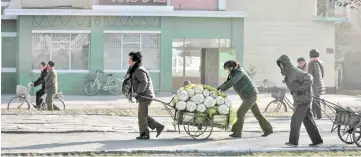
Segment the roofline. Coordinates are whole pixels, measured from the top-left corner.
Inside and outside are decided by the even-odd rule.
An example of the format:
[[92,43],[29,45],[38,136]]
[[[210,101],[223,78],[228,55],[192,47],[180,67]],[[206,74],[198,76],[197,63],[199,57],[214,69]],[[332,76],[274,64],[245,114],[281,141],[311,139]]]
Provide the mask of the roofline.
[[34,16],[39,15],[62,16],[156,16],[161,17],[159,16],[170,17],[205,17],[226,18],[244,18],[248,17],[248,12],[213,11],[158,11],[136,12],[128,12],[116,10],[105,10],[83,9],[4,9],[4,15],[9,15]]

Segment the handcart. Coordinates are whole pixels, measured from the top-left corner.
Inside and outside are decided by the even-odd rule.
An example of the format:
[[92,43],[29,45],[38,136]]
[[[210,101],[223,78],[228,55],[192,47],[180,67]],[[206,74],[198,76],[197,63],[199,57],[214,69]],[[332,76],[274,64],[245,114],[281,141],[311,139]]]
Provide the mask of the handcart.
[[211,135],[214,127],[221,128],[219,129],[224,129],[225,131],[229,129],[229,121],[230,115],[227,116],[227,123],[223,125],[218,124],[214,124],[213,117],[218,115],[210,115],[206,113],[199,113],[183,111],[177,110],[177,108],[173,106],[171,102],[172,102],[175,97],[175,95],[169,103],[165,102],[161,100],[155,98],[151,98],[143,96],[138,96],[140,97],[158,102],[162,104],[169,114],[173,121],[173,125],[176,131],[177,129],[179,134],[180,132],[180,126],[183,125],[184,131],[190,136],[194,139],[200,140],[204,140],[208,139]]
[[315,104],[321,106],[322,103],[325,107],[330,109],[335,116],[334,120],[333,118],[332,118],[320,107],[321,109],[326,115],[333,123],[333,125],[331,129],[331,133],[337,129],[338,137],[339,135],[340,140],[347,144],[354,144],[354,143],[359,147],[361,147],[361,112],[355,112],[353,111],[349,108],[344,108],[340,105],[327,101],[318,97],[311,96],[316,100],[319,100],[320,104]]

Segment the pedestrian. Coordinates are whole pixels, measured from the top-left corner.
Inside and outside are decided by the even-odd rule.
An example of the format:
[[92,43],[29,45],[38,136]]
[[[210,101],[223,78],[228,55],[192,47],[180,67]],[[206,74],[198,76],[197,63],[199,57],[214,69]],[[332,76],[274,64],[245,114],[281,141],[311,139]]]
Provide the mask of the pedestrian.
[[287,55],[283,55],[277,60],[277,64],[281,70],[282,75],[284,75],[284,80],[293,97],[294,101],[293,105],[294,107],[294,112],[291,119],[290,130],[289,141],[284,144],[291,146],[298,146],[299,140],[300,131],[302,123],[303,123],[310,138],[311,138],[312,144],[309,146],[316,146],[322,144],[323,142],[313,118],[310,107],[312,100],[312,85],[313,77],[308,73],[297,68],[292,65],[291,60]]
[[302,57],[301,57],[297,59],[298,64],[298,68],[304,71],[306,71],[307,64],[306,63],[305,59]]
[[55,65],[56,64],[52,61],[49,61],[47,67],[47,71],[48,69],[47,75],[44,80],[45,84],[45,90],[44,90],[47,95],[46,96],[47,109],[50,110],[60,110],[57,106],[53,104],[53,100],[55,95],[58,90],[57,74],[54,67]]
[[237,112],[237,119],[236,123],[232,126],[232,134],[229,135],[232,137],[239,138],[242,136],[242,132],[244,123],[244,119],[247,112],[250,109],[257,120],[262,129],[263,133],[263,138],[273,133],[273,129],[271,125],[261,112],[257,104],[257,97],[258,91],[253,81],[239,64],[236,61],[230,60],[224,63],[224,69],[228,71],[228,77],[226,81],[219,87],[216,89],[223,92],[226,91],[233,86],[234,89],[243,101]]
[[148,108],[152,101],[151,99],[155,97],[154,91],[151,78],[148,72],[142,64],[142,54],[139,52],[130,52],[128,60],[129,68],[127,74],[129,74],[131,80],[133,95],[138,103],[138,120],[140,136],[135,138],[141,140],[145,140],[150,139],[149,131],[148,127],[152,129],[152,130],[156,129],[157,133],[156,137],[158,137],[164,129],[164,126],[148,115]]
[[40,65],[40,70],[41,70],[39,78],[35,81],[30,83],[31,86],[34,87],[35,87],[41,84],[41,89],[39,89],[36,93],[36,105],[34,107],[38,109],[40,108],[40,105],[42,102],[43,101],[41,97],[45,94],[45,84],[44,80],[47,75],[47,66],[45,62],[41,62]]
[[313,114],[317,119],[321,119],[322,117],[321,107],[320,102],[320,95],[325,94],[325,86],[323,78],[324,76],[324,68],[323,63],[319,58],[319,52],[318,52],[314,49],[310,51],[310,58],[311,58],[308,64],[308,73],[312,75],[314,79],[313,82],[312,89],[313,87],[313,92],[315,99],[313,99],[312,108]]

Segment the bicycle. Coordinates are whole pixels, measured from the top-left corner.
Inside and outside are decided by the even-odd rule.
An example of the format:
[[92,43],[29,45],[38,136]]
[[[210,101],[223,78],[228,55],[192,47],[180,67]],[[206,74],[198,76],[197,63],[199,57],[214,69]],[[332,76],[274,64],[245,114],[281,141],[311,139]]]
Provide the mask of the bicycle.
[[[27,110],[30,110],[31,104],[35,109],[36,105],[36,103],[31,97],[30,93],[32,86],[29,86],[29,84],[27,89],[26,87],[19,85],[17,85],[16,88],[16,96],[9,100],[7,108],[8,111],[10,109],[10,105],[12,105],[19,104],[15,106],[17,106],[17,109],[20,109],[23,105],[25,102],[27,105]],[[57,92],[54,97],[53,105],[56,106],[58,106],[61,111],[61,109],[65,110],[66,106],[63,97],[64,97],[62,92]],[[47,109],[47,105],[46,102],[42,101],[40,105],[39,111],[40,110],[45,110]],[[45,93],[42,97],[42,100],[45,100],[46,95]]]
[[112,78],[113,74],[107,74],[108,78],[106,82],[104,83],[99,80],[99,75],[100,73],[104,74],[105,73],[101,70],[96,70],[96,78],[93,80],[89,80],[85,85],[84,90],[86,95],[91,96],[97,95],[99,93],[100,89],[103,89],[104,91],[108,90],[111,94],[120,94],[122,90],[122,80],[116,78]]
[[292,104],[290,100],[286,97],[286,91],[287,90],[276,87],[273,87],[271,93],[271,97],[275,98],[275,100],[272,100],[266,107],[264,112],[278,112],[283,107],[284,112],[287,112],[287,108],[289,108],[293,110]]

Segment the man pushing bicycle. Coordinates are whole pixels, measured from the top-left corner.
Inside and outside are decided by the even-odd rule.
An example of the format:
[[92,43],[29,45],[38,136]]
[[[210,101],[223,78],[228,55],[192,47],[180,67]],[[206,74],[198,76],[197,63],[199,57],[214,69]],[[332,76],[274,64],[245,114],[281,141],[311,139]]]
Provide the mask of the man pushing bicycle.
[[40,68],[41,72],[39,77],[36,81],[28,83],[31,85],[29,86],[35,87],[41,84],[41,89],[36,92],[36,106],[33,107],[36,108],[40,108],[40,105],[42,102],[43,101],[41,97],[45,94],[45,84],[44,80],[48,73],[47,70],[47,66],[45,62],[41,62],[40,64]]

